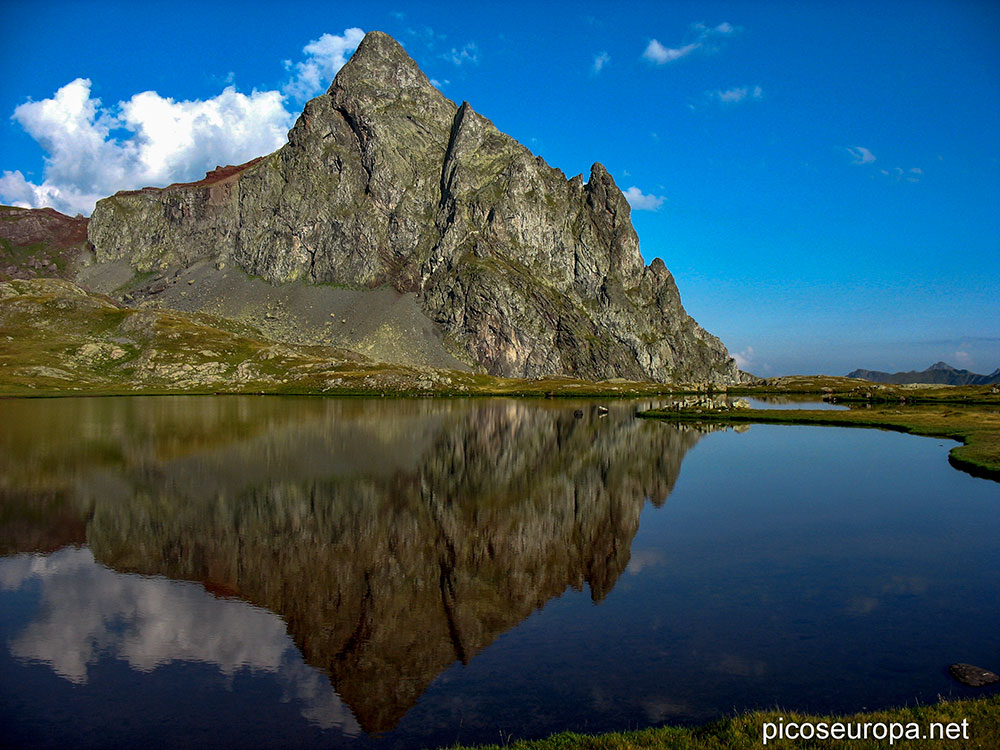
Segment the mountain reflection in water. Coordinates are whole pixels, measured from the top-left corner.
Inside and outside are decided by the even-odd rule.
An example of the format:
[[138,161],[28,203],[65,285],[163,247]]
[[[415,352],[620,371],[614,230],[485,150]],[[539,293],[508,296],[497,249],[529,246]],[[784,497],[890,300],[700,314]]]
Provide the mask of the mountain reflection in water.
[[[13,401],[1,405],[6,426],[0,433],[2,525],[0,587],[15,591],[33,580],[42,586],[39,613],[8,645],[19,659],[45,662],[64,679],[83,684],[98,653],[109,653],[144,673],[175,660],[213,664],[226,676],[244,668],[274,673],[313,723],[351,734],[392,730],[436,677],[456,660],[464,662],[568,588],[588,588],[595,602],[607,596],[630,562],[630,549],[646,499],[660,506],[672,490],[684,455],[699,440],[700,431],[628,419],[636,404],[614,406],[607,419],[585,404],[583,418],[574,417],[574,405],[505,400],[473,402],[231,398],[69,399],[35,410],[31,402]],[[635,571],[652,561],[635,559]],[[292,640],[307,664],[296,660]]]

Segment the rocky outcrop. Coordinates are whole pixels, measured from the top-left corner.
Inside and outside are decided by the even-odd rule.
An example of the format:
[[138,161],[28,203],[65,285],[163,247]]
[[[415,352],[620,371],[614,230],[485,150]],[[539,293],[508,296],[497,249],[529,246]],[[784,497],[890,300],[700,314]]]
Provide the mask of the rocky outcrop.
[[968,664],[962,663],[956,663],[949,666],[949,673],[954,679],[964,685],[971,687],[982,687],[995,684],[1000,682],[1000,677],[995,673],[985,669]]
[[89,262],[87,237],[88,219],[81,217],[69,217],[50,208],[34,209],[6,206],[0,206],[0,279],[71,278],[82,263]]
[[417,296],[420,306],[462,358],[491,374],[522,377],[569,374],[594,380],[617,377],[635,380],[737,382],[741,375],[721,342],[698,326],[684,311],[672,276],[660,260],[644,266],[626,200],[604,167],[595,163],[585,184],[581,176],[569,179],[497,129],[467,103],[458,106],[443,96],[395,41],[381,32],[370,32],[325,94],[309,101],[280,151],[245,165],[218,170],[199,182],[121,193],[99,202],[90,221],[90,237],[100,261],[127,261],[142,272],[206,260],[231,263],[274,284],[309,282],[372,289],[386,285]]

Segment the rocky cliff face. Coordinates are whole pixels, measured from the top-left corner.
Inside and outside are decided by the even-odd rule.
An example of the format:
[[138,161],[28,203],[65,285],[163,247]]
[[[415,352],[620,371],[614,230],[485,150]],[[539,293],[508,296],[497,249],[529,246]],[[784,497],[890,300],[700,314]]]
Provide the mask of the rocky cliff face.
[[684,311],[672,276],[659,259],[644,267],[626,200],[604,167],[595,163],[586,184],[580,176],[568,180],[463,103],[459,108],[435,89],[404,50],[386,34],[370,32],[325,94],[309,101],[281,150],[251,163],[210,173],[202,182],[118,194],[97,204],[88,234],[100,261],[126,260],[142,272],[207,259],[235,263],[249,273],[277,284],[296,282],[329,283],[369,289],[386,285],[416,294],[422,308],[464,359],[494,375],[530,377],[564,373],[595,380],[618,377],[637,380],[735,382],[742,376],[720,341],[699,327]]

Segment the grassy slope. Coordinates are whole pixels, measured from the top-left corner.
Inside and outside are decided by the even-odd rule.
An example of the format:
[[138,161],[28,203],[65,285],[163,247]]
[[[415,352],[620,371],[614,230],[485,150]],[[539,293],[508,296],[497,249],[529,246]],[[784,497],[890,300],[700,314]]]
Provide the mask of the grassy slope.
[[[922,732],[928,732],[931,722],[961,722],[968,719],[968,739],[896,741],[893,747],[917,747],[928,750],[944,748],[1000,748],[1000,695],[982,699],[944,702],[934,705],[865,713],[842,717],[820,717],[774,711],[749,713],[732,718],[726,718],[694,729],[666,727],[591,736],[572,733],[561,733],[542,740],[512,742],[508,744],[483,746],[479,750],[645,750],[736,750],[762,747],[762,731],[765,722],[779,723],[781,717],[785,723],[852,722],[862,723],[899,722],[905,725],[914,721]],[[795,749],[842,747],[863,750],[889,747],[888,740],[823,740],[769,740],[767,747]],[[463,746],[455,745],[451,750],[463,750]]]
[[[628,397],[697,392],[694,385],[608,381],[594,383],[561,376],[530,380],[494,377],[458,371],[384,364],[339,348],[277,344],[254,327],[203,314],[124,307],[102,295],[88,293],[70,282],[52,279],[0,282],[0,396],[116,395],[142,393],[284,393],[344,395],[476,395]],[[789,396],[824,394],[845,401],[940,402],[1000,404],[1000,396],[983,387],[909,389],[860,383],[856,379],[819,377],[776,378],[758,386],[730,389],[730,394]]]
[[88,293],[70,282],[53,279],[0,282],[0,396],[112,395],[146,393],[249,393],[359,395],[492,395],[633,396],[654,394],[672,390],[663,384],[615,382],[591,383],[570,378],[527,380],[494,377],[460,371],[379,363],[356,353],[330,347],[282,344],[269,340],[255,328],[204,314],[124,307],[105,296]]
[[[695,385],[607,381],[595,383],[564,377],[525,380],[426,367],[384,364],[350,351],[321,346],[288,345],[275,342],[251,325],[200,313],[125,307],[102,295],[89,293],[71,282],[53,279],[0,282],[0,396],[107,395],[142,393],[280,393],[357,395],[489,395],[630,397],[698,391]],[[821,394],[847,401],[974,402],[993,400],[1000,407],[1000,395],[991,394],[989,387],[907,389],[894,386],[878,386],[850,379],[814,376],[771,379],[757,386],[730,389],[730,394],[795,396]]]

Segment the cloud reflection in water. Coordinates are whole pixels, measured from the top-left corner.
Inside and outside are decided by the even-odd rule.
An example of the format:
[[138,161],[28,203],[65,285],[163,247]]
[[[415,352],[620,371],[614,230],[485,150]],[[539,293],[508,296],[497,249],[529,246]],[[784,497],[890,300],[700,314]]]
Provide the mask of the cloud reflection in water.
[[6,645],[17,659],[46,663],[58,675],[80,686],[88,682],[88,670],[103,654],[127,662],[131,668],[145,673],[175,661],[210,663],[230,678],[243,669],[273,674],[285,692],[285,699],[302,703],[301,713],[308,721],[324,729],[336,727],[351,737],[361,732],[356,719],[338,697],[324,674],[304,663],[279,616],[239,600],[217,598],[194,583],[115,572],[96,563],[89,548],[66,547],[46,556],[23,554],[0,559],[0,590],[15,591],[36,580],[40,585],[39,615]]

